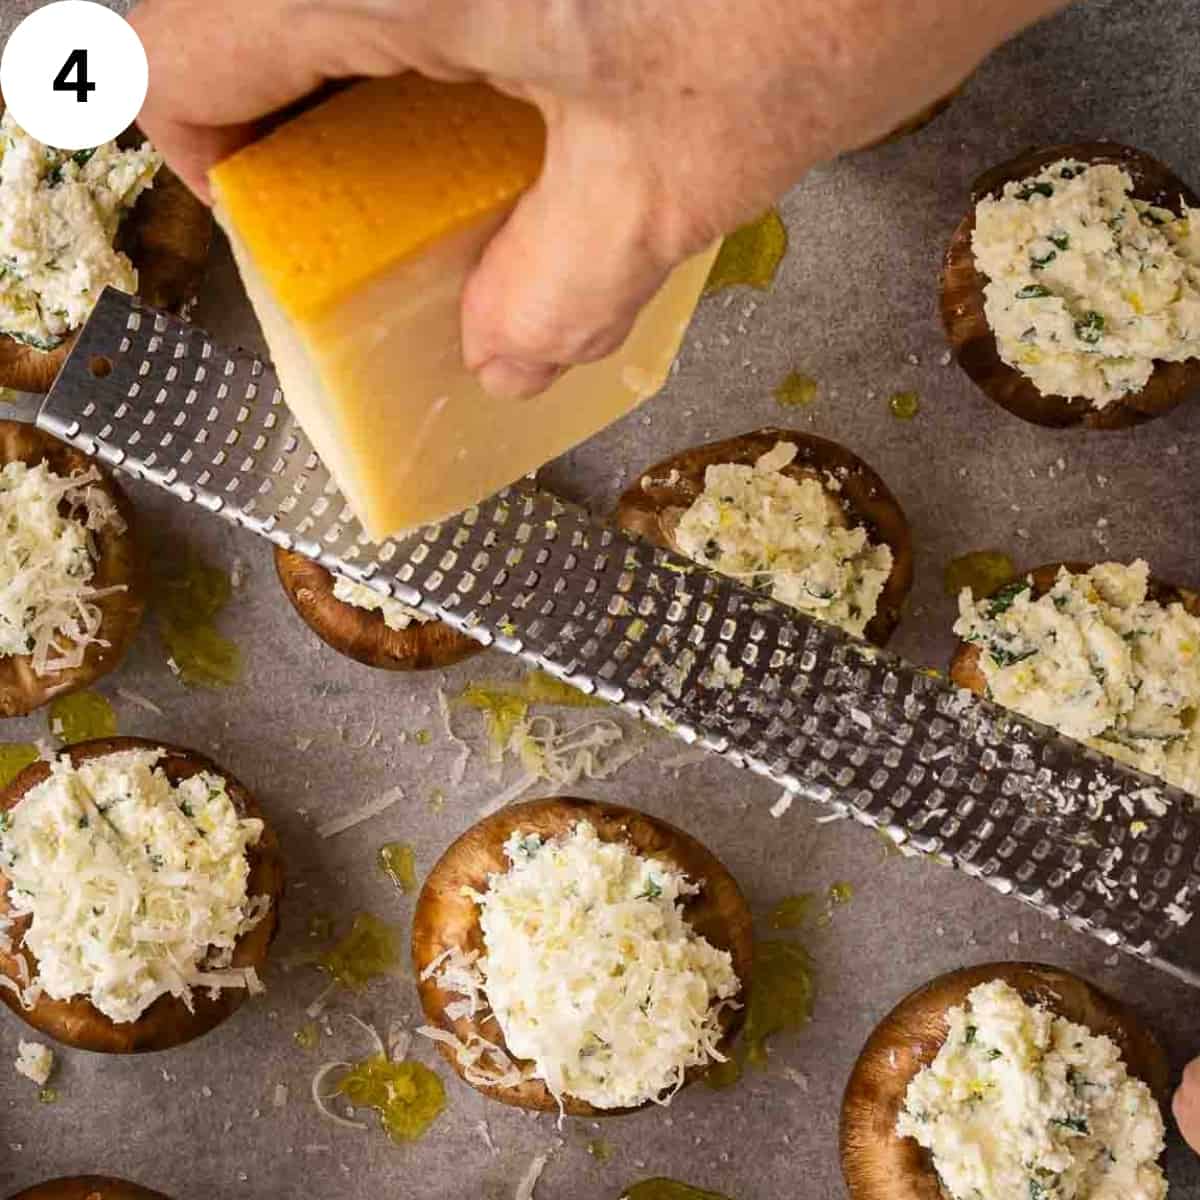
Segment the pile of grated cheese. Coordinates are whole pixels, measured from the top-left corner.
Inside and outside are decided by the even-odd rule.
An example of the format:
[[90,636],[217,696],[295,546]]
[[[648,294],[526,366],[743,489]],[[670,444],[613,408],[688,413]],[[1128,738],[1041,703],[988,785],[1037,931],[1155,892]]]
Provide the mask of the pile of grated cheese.
[[[109,495],[96,485],[102,477],[95,468],[64,478],[53,473],[44,462],[32,467],[19,460],[0,468],[0,657],[30,656],[34,672],[41,676],[79,667],[89,644],[106,644],[101,637],[102,614],[95,601],[124,587],[101,590],[92,588],[96,555],[92,534],[106,528],[122,532],[125,526]],[[64,500],[70,513],[64,517],[61,508]]]
[[174,786],[156,765],[164,751],[131,750],[85,761],[75,768],[65,756],[53,763],[49,777],[0,818],[0,869],[9,881],[10,917],[0,920],[0,944],[11,943],[7,930],[17,918],[32,917],[22,943],[36,957],[37,974],[22,990],[22,1002],[31,1007],[42,993],[59,1001],[82,995],[114,1022],[135,1021],[157,997],[171,993],[190,1005],[192,989],[242,987],[255,991],[261,987],[253,970],[229,967],[236,941],[265,917],[272,901],[266,896],[247,898],[247,848],[260,840],[263,822],[239,817],[222,778],[204,771]]
[[335,575],[333,592],[336,599],[355,608],[379,612],[388,628],[398,632],[405,630],[414,624],[425,624],[435,620],[421,611],[383,594],[368,586],[341,575]]
[[817,478],[794,479],[783,472],[799,452],[794,444],[781,442],[750,466],[732,463],[712,465],[706,469],[704,491],[682,515],[674,537],[681,553],[723,575],[741,580],[779,602],[860,636],[876,611],[878,601],[892,569],[892,551],[886,544],[873,544],[863,527],[848,528],[842,506]]
[[[481,958],[451,951],[425,970],[443,990],[465,997],[448,1015],[453,1019],[491,1011],[514,1058],[526,1061],[560,1103],[568,1095],[602,1108],[634,1107],[649,1101],[665,1103],[684,1082],[687,1069],[722,1060],[720,1015],[734,1003],[740,987],[729,953],[715,948],[686,923],[681,904],[700,889],[666,862],[641,856],[626,844],[602,842],[590,822],[581,821],[565,836],[552,842],[515,832],[504,847],[511,868],[489,878],[487,891],[475,894],[486,951]],[[455,1044],[462,1063],[479,1072],[479,1062],[498,1057],[497,1047],[478,1038],[464,1044],[444,1031],[426,1028],[420,1032]],[[509,1085],[525,1076],[509,1071]]]
[[1149,567],[1143,560],[1130,564],[1102,563],[1079,575],[1061,569],[1050,592],[1035,598],[1029,579],[1020,580],[977,602],[967,588],[960,596],[960,615],[953,632],[981,648],[979,663],[991,699],[1200,797],[1200,729],[1195,718],[1200,706],[1200,622],[1177,602],[1164,606],[1148,598]]
[[124,150],[111,140],[94,149],[71,152],[48,147],[25,133],[7,111],[0,120],[0,332],[42,350],[52,349],[84,321],[107,284],[129,293],[137,291],[138,275],[129,258],[113,246],[121,222],[144,190],[152,185],[163,158],[150,144]]

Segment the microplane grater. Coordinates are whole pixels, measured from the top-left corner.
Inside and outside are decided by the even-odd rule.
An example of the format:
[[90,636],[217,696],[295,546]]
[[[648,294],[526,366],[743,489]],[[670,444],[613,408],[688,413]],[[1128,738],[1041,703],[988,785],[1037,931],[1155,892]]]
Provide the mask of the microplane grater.
[[900,844],[941,857],[991,885],[1200,987],[1200,925],[1189,927],[1200,884],[1200,824],[1192,798],[969,694],[887,654],[677,557],[600,524],[575,505],[523,483],[403,540],[370,543],[286,406],[271,366],[249,353],[224,349],[199,329],[108,288],[94,310],[37,417],[41,428],[110,464],[401,600],[761,775],[793,792],[884,831]]

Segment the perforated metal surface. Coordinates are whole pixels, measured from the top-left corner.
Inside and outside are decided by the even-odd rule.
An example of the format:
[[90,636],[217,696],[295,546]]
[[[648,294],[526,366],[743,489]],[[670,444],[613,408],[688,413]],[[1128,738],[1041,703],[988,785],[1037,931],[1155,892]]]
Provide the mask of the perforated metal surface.
[[399,598],[673,731],[816,802],[834,805],[922,851],[945,856],[963,871],[1200,985],[1200,938],[1189,923],[1200,884],[1200,828],[1192,799],[938,681],[888,655],[596,523],[581,510],[533,487],[516,486],[455,519],[401,541],[370,544],[288,411],[269,364],[213,344],[203,332],[110,290],[102,298],[38,417],[41,427],[118,467]]

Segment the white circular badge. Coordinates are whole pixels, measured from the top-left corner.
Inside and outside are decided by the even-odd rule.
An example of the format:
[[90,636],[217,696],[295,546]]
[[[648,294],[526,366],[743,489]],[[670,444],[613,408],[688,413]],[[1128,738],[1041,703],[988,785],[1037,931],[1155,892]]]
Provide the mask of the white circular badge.
[[50,146],[68,150],[89,149],[114,138],[137,118],[148,89],[148,61],[138,35],[123,17],[93,0],[58,0],[34,11],[13,31],[0,57],[0,88],[14,120],[32,137]]

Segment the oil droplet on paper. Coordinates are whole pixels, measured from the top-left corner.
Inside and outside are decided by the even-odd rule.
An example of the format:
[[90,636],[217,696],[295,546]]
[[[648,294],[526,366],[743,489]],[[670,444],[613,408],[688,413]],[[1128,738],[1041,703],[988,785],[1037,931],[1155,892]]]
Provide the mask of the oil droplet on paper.
[[390,926],[371,913],[357,913],[354,918],[351,930],[332,947],[320,956],[319,963],[336,982],[352,990],[361,990],[372,980],[386,974],[398,961],[395,932]]
[[27,743],[0,743],[0,788],[6,787],[10,783],[27,767],[39,759],[39,751],[35,745]]
[[47,708],[47,719],[50,732],[59,738],[68,746],[95,739],[110,738],[116,735],[118,728],[116,715],[109,701],[101,694],[89,691],[82,691],[56,697]]
[[743,285],[765,290],[772,284],[788,247],[787,230],[777,210],[771,209],[760,218],[736,230],[725,238],[705,285],[705,294],[711,294],[732,286]]
[[412,846],[406,843],[392,842],[380,847],[377,858],[378,864],[402,893],[409,894],[415,890],[417,883],[415,868],[415,856]]
[[944,568],[943,581],[944,590],[947,595],[957,597],[963,588],[969,589],[976,600],[991,595],[1016,576],[1016,567],[1011,557],[1003,552],[985,550],[967,553],[952,560]]
[[215,620],[227,605],[232,593],[232,584],[228,573],[203,561],[195,552],[189,549],[182,561],[158,566],[152,587],[152,599],[161,638],[171,669],[187,683],[211,687],[231,685],[241,677],[241,658],[238,646],[216,629]]
[[752,979],[744,1033],[748,1061],[756,1065],[765,1065],[767,1058],[766,1040],[777,1033],[804,1026],[811,1018],[815,989],[811,959],[803,946],[794,941],[764,940],[755,946]]
[[770,927],[775,930],[793,930],[801,928],[812,919],[817,897],[812,893],[801,893],[782,899],[771,912],[768,919]]
[[786,376],[776,387],[773,392],[773,397],[780,406],[786,408],[801,408],[810,406],[817,399],[819,388],[818,382],[809,376],[793,371]]
[[888,400],[889,410],[896,419],[905,421],[913,419],[920,412],[920,398],[919,393],[912,391],[895,392]]
[[625,1188],[621,1194],[624,1200],[729,1200],[729,1198],[714,1192],[701,1190],[690,1185],[666,1178],[655,1178],[640,1182]]
[[445,1091],[440,1076],[416,1061],[391,1062],[377,1055],[356,1064],[338,1082],[337,1091],[356,1107],[369,1107],[379,1115],[381,1124],[392,1140],[399,1143],[412,1141],[423,1135],[445,1106]]

